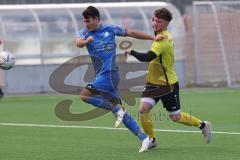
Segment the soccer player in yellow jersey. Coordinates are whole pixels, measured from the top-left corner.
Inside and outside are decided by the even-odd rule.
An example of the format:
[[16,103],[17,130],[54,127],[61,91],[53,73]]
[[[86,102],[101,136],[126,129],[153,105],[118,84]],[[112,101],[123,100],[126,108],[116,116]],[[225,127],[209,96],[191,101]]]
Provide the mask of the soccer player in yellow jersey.
[[174,67],[174,46],[171,34],[168,32],[167,27],[172,18],[171,12],[165,8],[155,10],[154,15],[152,18],[152,26],[154,31],[156,35],[161,35],[166,38],[158,41],[154,41],[150,50],[146,53],[142,53],[132,50],[125,53],[131,55],[143,62],[149,62],[145,88],[142,94],[140,106],[140,114],[141,124],[145,132],[152,138],[152,142],[149,146],[149,149],[157,146],[153,130],[153,125],[150,113],[151,110],[158,101],[161,100],[165,109],[167,110],[171,119],[175,122],[181,123],[185,125],[194,126],[199,127],[202,131],[206,143],[210,143],[211,137],[211,123],[207,121],[203,121],[191,115],[180,110],[179,91],[179,86],[177,76]]

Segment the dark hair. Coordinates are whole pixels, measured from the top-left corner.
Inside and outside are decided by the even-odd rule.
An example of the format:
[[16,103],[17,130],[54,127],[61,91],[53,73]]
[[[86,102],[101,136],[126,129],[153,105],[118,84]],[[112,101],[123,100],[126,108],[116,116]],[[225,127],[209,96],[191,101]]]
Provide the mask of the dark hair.
[[162,19],[169,22],[172,20],[172,14],[169,10],[165,8],[163,8],[155,10],[154,15],[156,17],[160,19]]
[[83,12],[82,14],[85,19],[92,18],[96,18],[97,16],[100,20],[100,14],[97,8],[96,8],[92,6],[88,6]]

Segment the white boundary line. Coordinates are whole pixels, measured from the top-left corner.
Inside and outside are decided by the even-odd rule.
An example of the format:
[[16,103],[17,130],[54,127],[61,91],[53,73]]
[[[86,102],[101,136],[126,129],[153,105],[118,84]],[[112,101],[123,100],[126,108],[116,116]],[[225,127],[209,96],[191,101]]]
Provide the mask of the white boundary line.
[[[88,126],[79,126],[57,125],[38,124],[27,124],[11,123],[0,123],[0,126],[10,126],[27,127],[36,127],[53,128],[72,128],[89,129],[95,129],[112,130],[128,130],[125,128],[121,128],[105,127]],[[200,131],[196,131],[182,130],[174,130],[160,129],[156,129],[153,131],[160,132],[167,132],[184,133],[200,133]],[[214,131],[211,133],[215,134],[219,134],[236,135],[240,135],[240,133],[238,132],[222,132]]]

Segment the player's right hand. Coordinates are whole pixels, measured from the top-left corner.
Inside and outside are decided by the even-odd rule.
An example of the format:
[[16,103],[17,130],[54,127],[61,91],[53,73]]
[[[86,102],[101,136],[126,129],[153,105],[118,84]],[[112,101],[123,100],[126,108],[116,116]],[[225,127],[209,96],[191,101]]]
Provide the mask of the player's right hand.
[[94,40],[93,36],[88,36],[90,37],[87,37],[86,41],[85,39],[86,43],[90,43]]

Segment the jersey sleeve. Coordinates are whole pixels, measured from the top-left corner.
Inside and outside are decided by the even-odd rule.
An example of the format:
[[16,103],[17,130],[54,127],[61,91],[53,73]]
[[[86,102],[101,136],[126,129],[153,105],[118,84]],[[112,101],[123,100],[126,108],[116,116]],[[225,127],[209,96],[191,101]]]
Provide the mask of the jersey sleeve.
[[77,38],[86,39],[86,33],[85,29],[83,29],[79,31],[76,35]]
[[113,24],[112,28],[115,34],[115,35],[120,36],[125,36],[126,34],[126,29],[122,27],[114,25]]
[[162,44],[162,41],[154,41],[152,44],[150,51],[151,50],[152,51],[158,56],[163,52],[163,48],[161,44]]

